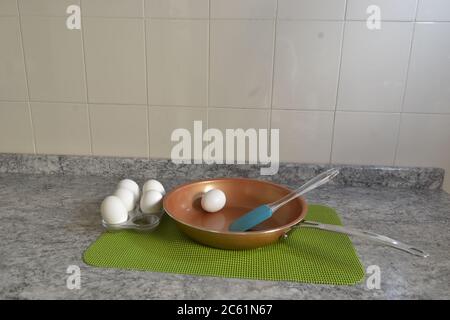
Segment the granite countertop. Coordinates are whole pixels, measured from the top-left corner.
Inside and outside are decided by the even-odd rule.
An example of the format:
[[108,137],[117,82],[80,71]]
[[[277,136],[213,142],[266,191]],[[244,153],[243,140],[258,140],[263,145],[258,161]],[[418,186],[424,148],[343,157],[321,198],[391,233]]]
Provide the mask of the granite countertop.
[[[354,183],[340,183],[323,187],[308,194],[305,198],[310,202],[324,204],[335,208],[339,213],[344,225],[373,231],[393,237],[427,251],[431,256],[425,259],[356,238],[351,238],[364,266],[377,265],[381,268],[381,289],[368,290],[364,282],[354,286],[336,286],[304,284],[300,283],[246,280],[95,268],[84,264],[81,258],[84,251],[103,231],[100,223],[99,206],[103,198],[112,192],[119,179],[118,173],[134,175],[122,167],[118,169],[108,163],[109,174],[73,175],[62,171],[64,161],[81,162],[75,159],[51,158],[45,160],[48,169],[56,162],[52,172],[42,172],[41,158],[30,162],[41,164],[33,167],[28,160],[14,164],[13,156],[0,156],[0,299],[234,299],[380,299],[450,299],[450,265],[450,195],[439,189],[442,172],[426,174],[419,170],[419,174],[408,175],[408,182],[414,177],[423,176],[417,181],[416,188],[399,184],[396,188],[378,183],[365,185]],[[154,174],[169,189],[192,178],[187,175],[172,175],[167,173],[168,163]],[[66,286],[68,265],[78,265],[81,270],[81,289],[69,290]],[[284,176],[282,171],[281,176],[291,188],[299,184]],[[142,183],[149,175],[139,176],[134,172],[137,182]],[[82,165],[88,173],[87,163],[80,163],[80,173]],[[234,175],[249,176],[240,170]],[[218,170],[216,176],[223,176],[225,172]],[[310,166],[300,172],[312,171]],[[434,180],[423,184],[426,179]],[[214,175],[212,168],[208,175]]]

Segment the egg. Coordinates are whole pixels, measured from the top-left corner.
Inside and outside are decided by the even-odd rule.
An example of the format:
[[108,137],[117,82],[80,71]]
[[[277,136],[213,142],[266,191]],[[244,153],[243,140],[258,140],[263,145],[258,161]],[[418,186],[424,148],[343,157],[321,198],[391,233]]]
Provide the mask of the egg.
[[119,224],[127,221],[128,217],[128,212],[125,206],[118,196],[107,196],[103,201],[101,205],[101,215],[104,221],[109,224]]
[[159,192],[163,195],[165,195],[165,190],[163,186],[159,181],[152,179],[150,180],[148,180],[143,186],[143,193],[146,193],[147,191],[154,190]]
[[123,188],[119,188],[115,191],[114,196],[118,197],[122,202],[128,211],[132,211],[134,209],[135,205],[135,201],[134,194],[128,189],[121,187]]
[[129,190],[133,193],[134,197],[134,202],[136,202],[139,198],[140,194],[140,190],[138,184],[132,180],[130,179],[125,179],[120,181],[117,187],[118,189],[120,188],[124,188]]
[[159,192],[154,190],[150,190],[143,194],[140,201],[140,207],[142,212],[147,214],[160,212],[162,208],[162,201],[163,195]]
[[226,201],[226,197],[224,192],[218,189],[212,189],[205,193],[202,197],[201,201],[201,205],[204,210],[208,212],[216,212],[222,209],[225,205]]

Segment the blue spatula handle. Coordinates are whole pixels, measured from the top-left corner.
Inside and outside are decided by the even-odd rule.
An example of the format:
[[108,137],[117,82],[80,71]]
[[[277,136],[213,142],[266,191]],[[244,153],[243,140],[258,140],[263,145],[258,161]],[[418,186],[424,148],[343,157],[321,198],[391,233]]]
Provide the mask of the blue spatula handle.
[[268,219],[272,216],[272,210],[268,205],[263,205],[256,208],[237,219],[230,225],[229,230],[235,232],[243,232],[248,230],[252,228],[262,222]]

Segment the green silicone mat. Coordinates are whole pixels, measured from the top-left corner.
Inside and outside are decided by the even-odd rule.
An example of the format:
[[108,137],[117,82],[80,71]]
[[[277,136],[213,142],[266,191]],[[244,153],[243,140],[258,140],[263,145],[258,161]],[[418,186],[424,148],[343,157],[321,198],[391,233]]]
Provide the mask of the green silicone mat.
[[[363,267],[349,238],[345,235],[313,229],[301,228],[292,231],[287,238],[265,247],[257,249],[241,251],[215,249],[193,242],[177,229],[175,223],[166,215],[153,233],[139,233],[131,231],[105,232],[84,252],[84,262],[90,265],[101,267],[208,276],[265,280],[290,281],[321,284],[350,285],[360,282],[365,275]],[[332,208],[319,205],[309,205],[307,219],[325,223],[341,225],[339,217]]]

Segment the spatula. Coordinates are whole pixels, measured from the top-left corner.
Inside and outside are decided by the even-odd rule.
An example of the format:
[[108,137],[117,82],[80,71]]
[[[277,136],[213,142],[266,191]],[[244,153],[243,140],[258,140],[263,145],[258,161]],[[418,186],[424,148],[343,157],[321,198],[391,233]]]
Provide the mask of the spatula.
[[262,205],[254,209],[237,219],[230,225],[229,230],[235,232],[243,232],[249,230],[268,219],[281,207],[290,201],[322,185],[328,182],[338,174],[339,174],[339,170],[332,168],[318,175],[304,184],[299,188],[276,201],[271,203]]

